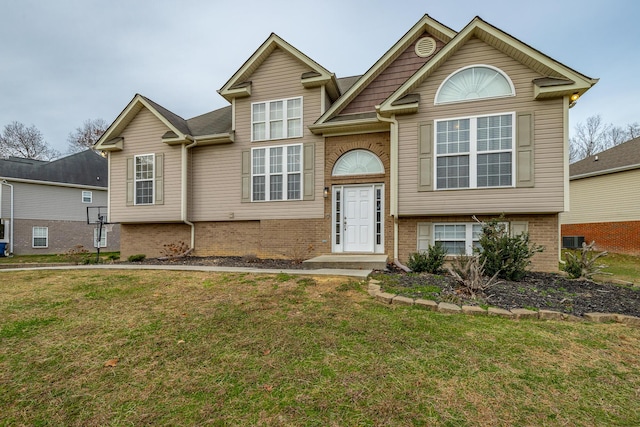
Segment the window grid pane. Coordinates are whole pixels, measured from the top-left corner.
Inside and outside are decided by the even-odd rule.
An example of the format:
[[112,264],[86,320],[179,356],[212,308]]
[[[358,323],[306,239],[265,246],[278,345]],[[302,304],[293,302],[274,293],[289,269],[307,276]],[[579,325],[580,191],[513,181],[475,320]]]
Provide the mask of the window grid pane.
[[470,144],[470,119],[462,119],[460,120],[453,120],[438,122],[437,125],[437,133],[436,137],[437,143],[437,154],[446,154],[465,153],[469,152]]
[[478,151],[487,151],[510,150],[512,147],[512,115],[501,115],[499,116],[481,117],[477,119],[477,125]]
[[469,188],[469,156],[452,156],[450,157],[441,157],[437,159],[437,184],[438,188],[450,189],[455,188]]
[[275,147],[270,149],[270,174],[278,173],[282,173],[283,169],[283,147]]
[[287,199],[291,200],[300,199],[301,183],[301,176],[298,172],[294,174],[289,174],[287,181]]
[[478,187],[487,187],[510,186],[512,182],[512,165],[511,152],[505,153],[481,154],[478,155],[477,178],[477,183]]

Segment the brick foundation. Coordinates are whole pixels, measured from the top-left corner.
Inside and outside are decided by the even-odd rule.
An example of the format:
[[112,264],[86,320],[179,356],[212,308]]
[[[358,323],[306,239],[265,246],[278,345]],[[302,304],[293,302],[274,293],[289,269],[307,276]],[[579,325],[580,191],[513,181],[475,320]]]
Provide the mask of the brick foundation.
[[562,236],[584,236],[586,242],[590,243],[595,240],[595,250],[634,255],[640,255],[640,221],[626,221],[624,222],[608,222],[594,223],[572,224],[563,224],[561,228]]
[[[94,252],[93,235],[93,229],[97,226],[80,221],[33,220],[15,219],[13,254],[18,255],[55,254],[63,254],[78,246],[82,246],[90,252]],[[107,248],[101,248],[101,251],[108,252],[118,251],[120,246],[120,227],[117,223],[110,226],[111,230],[107,234]],[[48,228],[48,248],[33,248],[32,245],[33,226]],[[6,238],[8,241],[10,234],[9,230],[6,230]]]
[[[511,221],[524,221],[528,222],[529,237],[532,242],[545,247],[544,252],[535,254],[532,259],[531,270],[554,272],[558,271],[559,250],[558,215],[551,214],[549,215],[507,215],[506,220]],[[459,216],[455,217],[415,217],[399,219],[399,259],[406,264],[410,254],[417,251],[417,223],[424,222],[440,223],[445,222],[473,222],[472,216]],[[500,216],[480,216],[479,219],[486,220]]]

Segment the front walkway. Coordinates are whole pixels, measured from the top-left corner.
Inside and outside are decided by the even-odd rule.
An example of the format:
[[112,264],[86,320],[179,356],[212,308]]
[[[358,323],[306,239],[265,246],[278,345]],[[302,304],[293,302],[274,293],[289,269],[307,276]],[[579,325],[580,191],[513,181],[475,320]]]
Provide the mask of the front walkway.
[[41,264],[36,267],[30,267],[0,268],[0,275],[2,272],[32,270],[98,270],[102,269],[109,270],[160,270],[183,271],[224,272],[260,274],[278,274],[283,273],[293,275],[322,276],[342,276],[363,279],[368,277],[372,270],[346,269],[331,268],[309,269],[305,270],[299,269],[270,269],[238,267],[208,266],[178,265],[138,265],[126,264],[74,265],[61,265],[44,266]]

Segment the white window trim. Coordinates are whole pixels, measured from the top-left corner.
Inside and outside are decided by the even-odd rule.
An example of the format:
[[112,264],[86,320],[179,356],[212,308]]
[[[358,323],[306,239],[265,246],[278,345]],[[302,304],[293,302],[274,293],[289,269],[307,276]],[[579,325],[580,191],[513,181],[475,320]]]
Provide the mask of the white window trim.
[[[503,98],[516,96],[516,92],[514,84],[507,74],[502,70],[496,67],[486,64],[475,64],[467,66],[458,69],[447,76],[440,85],[437,90],[434,99],[434,105],[441,105],[461,103]],[[438,102],[438,100],[441,90],[450,79],[457,74],[471,68],[481,68],[479,67],[492,69],[502,75],[510,85],[511,90],[511,94],[488,97],[485,97],[473,99],[468,99],[452,101]]]
[[[304,149],[303,144],[290,144],[286,145],[282,145],[263,147],[253,147],[251,150],[250,180],[251,202],[270,202],[293,201],[298,201],[303,200],[304,182]],[[283,178],[282,187],[283,199],[270,200],[270,175],[280,175],[270,172],[270,149],[283,148],[283,170],[281,174]],[[288,156],[288,147],[294,147],[296,146],[300,147],[300,170],[289,172],[287,168],[288,164],[287,158]],[[288,176],[296,173],[300,175],[300,182],[299,197],[294,199],[288,199]],[[254,176],[265,176],[265,200],[254,200]],[[264,166],[265,170],[265,174],[254,174],[254,150],[265,150],[265,162]]]
[[[515,112],[500,112],[502,113],[485,114],[481,115],[447,118],[434,120],[433,133],[433,144],[434,156],[433,173],[434,185],[437,191],[448,191],[478,189],[514,188],[516,179],[516,134],[516,117]],[[510,150],[490,150],[479,152],[477,149],[477,119],[485,117],[501,116],[504,115],[512,115],[512,145]],[[506,153],[511,152],[511,185],[505,186],[489,186],[477,187],[477,162],[478,154]],[[437,123],[455,120],[465,120],[470,119],[470,131],[469,153],[463,153],[438,154],[437,149]],[[464,156],[469,155],[469,186],[457,188],[439,188],[437,178],[437,159],[441,157],[449,157]]]
[[[441,223],[433,223],[431,227],[431,245],[435,245],[439,240],[436,240],[436,226],[453,225],[465,225],[465,255],[469,256],[474,254],[473,243],[480,240],[473,240],[473,226],[481,226],[483,225],[476,222],[443,222]],[[510,222],[500,222],[499,224],[503,226],[508,233],[510,229]],[[458,256],[461,254],[456,254],[448,253],[447,256]]]
[[[92,204],[92,191],[82,191],[82,203]],[[89,199],[87,200],[84,199]]]
[[[133,191],[134,205],[138,205],[142,206],[151,205],[155,204],[155,185],[156,187],[155,178],[156,169],[155,158],[155,153],[145,154],[135,155],[134,158],[133,172],[134,186]],[[152,179],[137,179],[137,158],[142,157],[146,157],[151,155],[152,161]],[[151,192],[152,200],[150,203],[138,203],[137,194],[137,183],[146,181],[152,181],[152,188]]]
[[[103,226],[102,231],[100,244],[100,248],[104,248],[107,247],[107,230]],[[93,228],[94,232],[93,237],[94,248],[98,248],[98,243],[97,241],[99,228]]]
[[[48,248],[49,239],[48,234],[48,227],[38,226],[33,226],[32,229],[32,248]],[[42,238],[46,239],[46,244],[43,246],[36,246],[35,243],[35,239],[37,238]],[[35,236],[35,230],[37,229],[44,230],[44,236]]]
[[[254,142],[261,141],[278,140],[296,138],[301,138],[303,135],[303,119],[304,115],[303,110],[303,97],[297,97],[285,98],[251,103],[251,141]],[[270,112],[269,104],[273,102],[278,102],[283,101],[283,116],[282,120],[283,124],[283,137],[279,138],[270,138],[270,125],[271,121],[269,116]],[[287,115],[288,111],[287,106],[288,101],[298,99],[300,100],[300,135],[289,136],[287,122],[290,119],[294,119],[299,117],[293,117],[289,118]],[[265,123],[265,139],[256,139],[254,135],[254,124],[256,123],[254,120],[254,105],[258,105],[263,103],[265,106],[265,120],[258,123]]]

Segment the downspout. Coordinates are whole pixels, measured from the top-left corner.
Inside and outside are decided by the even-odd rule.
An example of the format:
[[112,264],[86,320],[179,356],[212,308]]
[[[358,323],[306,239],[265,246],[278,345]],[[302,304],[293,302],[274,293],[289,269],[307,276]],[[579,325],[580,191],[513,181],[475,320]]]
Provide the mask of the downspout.
[[[9,251],[11,255],[13,255],[14,247],[14,187],[11,183],[10,185],[6,180],[2,180],[2,185],[6,185],[11,188],[10,205],[10,237],[9,235],[10,241],[10,249]],[[0,208],[1,210],[1,205]]]
[[391,124],[390,129],[390,213],[393,219],[393,260],[394,264],[403,270],[410,271],[410,269],[401,263],[398,256],[399,251],[398,240],[399,235],[398,212],[398,154],[399,132],[399,126],[394,114],[391,115],[391,118],[386,118],[380,115],[379,108],[376,108],[377,119]]
[[182,222],[190,227],[190,252],[194,250],[195,242],[195,225],[187,219],[187,202],[188,204],[187,195],[188,188],[187,181],[188,175],[187,171],[188,161],[188,150],[198,144],[196,140],[190,136],[186,136],[187,139],[193,141],[192,143],[187,145],[186,143],[181,145],[182,149],[181,156],[182,161],[181,176],[181,218]]

